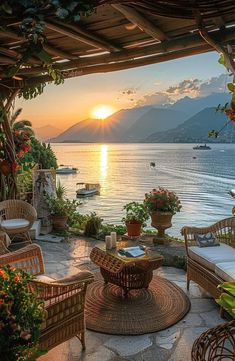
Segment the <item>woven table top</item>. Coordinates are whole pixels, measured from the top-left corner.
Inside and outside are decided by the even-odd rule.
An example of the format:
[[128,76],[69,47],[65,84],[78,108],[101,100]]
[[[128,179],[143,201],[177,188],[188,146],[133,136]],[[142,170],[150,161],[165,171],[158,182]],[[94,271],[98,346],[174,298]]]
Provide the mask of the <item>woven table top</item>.
[[119,249],[129,247],[133,247],[138,245],[138,241],[130,241],[122,240],[117,242],[117,247],[107,251],[105,244],[99,245],[93,248],[90,257],[93,262],[97,265],[104,268],[109,270],[112,272],[120,272],[124,266],[134,264],[132,265],[139,264],[147,264],[153,262],[157,260],[163,260],[163,255],[162,257],[154,246],[146,250],[146,252],[143,256],[137,257],[128,257],[120,255],[118,252]]

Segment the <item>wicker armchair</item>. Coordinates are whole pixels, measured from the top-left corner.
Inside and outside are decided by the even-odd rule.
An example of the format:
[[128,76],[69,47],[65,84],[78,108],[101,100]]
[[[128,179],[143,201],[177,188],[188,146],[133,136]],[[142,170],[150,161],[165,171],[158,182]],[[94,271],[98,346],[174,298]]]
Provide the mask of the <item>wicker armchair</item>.
[[8,200],[0,202],[0,230],[6,233],[13,239],[17,235],[31,243],[29,232],[34,222],[37,218],[37,214],[35,208],[27,202],[20,200]]
[[192,361],[224,361],[228,360],[235,361],[235,320],[227,323],[214,327],[201,334],[198,339],[194,342],[192,349],[191,358]]
[[203,288],[209,292],[214,298],[218,298],[222,292],[216,287],[225,281],[214,272],[193,259],[191,258],[189,250],[191,246],[196,246],[195,238],[195,234],[205,234],[211,231],[216,237],[220,243],[224,243],[234,248],[235,248],[235,217],[229,217],[231,218],[224,219],[208,227],[199,228],[195,227],[183,227],[181,231],[182,235],[184,236],[187,256],[187,289],[189,289],[190,280],[192,280],[198,284]]
[[48,350],[73,337],[77,336],[81,342],[83,350],[85,347],[85,340],[84,336],[85,330],[84,315],[85,297],[87,285],[93,281],[93,274],[88,271],[81,272],[72,277],[68,277],[63,279],[55,280],[43,275],[45,270],[41,249],[38,245],[29,245],[21,249],[0,256],[0,267],[9,264],[15,267],[29,272],[39,278],[30,282],[30,287],[33,291],[37,290],[39,297],[45,301],[45,307],[47,312],[47,316],[42,328],[40,339],[40,345]]

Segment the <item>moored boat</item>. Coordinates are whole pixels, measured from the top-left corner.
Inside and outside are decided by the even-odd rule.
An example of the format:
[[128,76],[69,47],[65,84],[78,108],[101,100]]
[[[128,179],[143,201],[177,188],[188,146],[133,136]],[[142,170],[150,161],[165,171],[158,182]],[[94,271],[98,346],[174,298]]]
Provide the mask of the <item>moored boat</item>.
[[56,174],[75,174],[79,172],[78,168],[77,168],[70,166],[60,165],[60,167],[56,170]]
[[192,148],[195,150],[211,150],[211,147],[205,144],[203,145],[198,145]]
[[100,194],[100,186],[99,184],[95,184],[87,183],[79,182],[81,183],[77,183],[77,184],[79,187],[77,191],[76,190],[76,194],[78,198],[89,197]]

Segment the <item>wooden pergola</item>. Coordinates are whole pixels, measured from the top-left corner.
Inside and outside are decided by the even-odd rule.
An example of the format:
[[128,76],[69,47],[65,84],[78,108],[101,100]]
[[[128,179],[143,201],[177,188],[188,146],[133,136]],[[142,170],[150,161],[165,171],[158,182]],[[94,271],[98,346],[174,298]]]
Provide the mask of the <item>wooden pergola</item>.
[[[118,0],[94,0],[96,11],[90,16],[82,16],[78,23],[69,23],[52,16],[49,10],[45,15],[45,38],[44,49],[51,55],[53,67],[60,70],[64,78],[74,77],[88,74],[109,72],[162,62],[187,56],[209,52],[214,50],[224,54],[227,67],[234,72],[235,67],[232,53],[235,48],[235,0],[146,0],[140,1]],[[15,89],[42,83],[51,79],[41,61],[35,57],[28,60],[11,79],[5,73],[7,67],[20,59],[26,40],[18,31],[19,24],[22,19],[9,17],[3,20],[0,30],[0,86],[5,86]]]

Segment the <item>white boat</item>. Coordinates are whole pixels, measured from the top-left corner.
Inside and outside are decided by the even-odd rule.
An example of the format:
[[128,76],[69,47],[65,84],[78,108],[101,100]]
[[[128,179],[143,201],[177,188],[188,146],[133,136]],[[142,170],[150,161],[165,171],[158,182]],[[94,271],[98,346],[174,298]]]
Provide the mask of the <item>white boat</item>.
[[56,170],[56,174],[75,174],[79,172],[80,171],[76,168],[71,166],[60,165],[58,169]]
[[85,183],[81,182],[82,183],[77,183],[77,184],[79,187],[77,191],[76,192],[77,197],[81,198],[86,197],[90,197],[94,195],[99,195],[100,193],[100,185],[98,184]]
[[198,145],[192,148],[195,150],[211,150],[211,147],[205,144],[203,145]]

